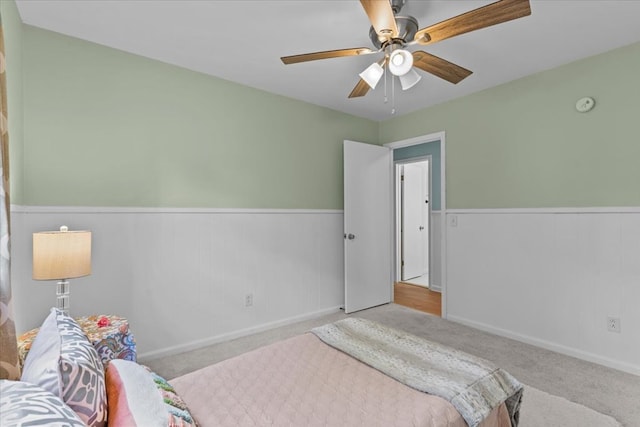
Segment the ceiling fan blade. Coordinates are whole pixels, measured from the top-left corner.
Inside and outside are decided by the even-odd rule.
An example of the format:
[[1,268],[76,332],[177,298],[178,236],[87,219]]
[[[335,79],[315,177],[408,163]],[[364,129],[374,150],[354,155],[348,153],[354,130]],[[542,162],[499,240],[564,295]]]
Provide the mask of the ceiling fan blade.
[[352,98],[365,96],[368,92],[370,90],[370,86],[362,79],[360,79],[354,88],[349,95],[348,98]]
[[297,55],[282,57],[280,58],[284,64],[291,64],[316,60],[326,59],[339,57],[354,56],[377,52],[367,48],[351,48],[349,49],[345,49],[317,52]]
[[425,52],[423,51],[415,51],[413,54],[414,61],[413,65],[425,71],[450,82],[456,84],[473,73],[469,70],[443,59]]
[[389,0],[360,0],[360,1],[372,24],[380,40],[384,41],[398,36],[398,30],[394,14]]
[[462,34],[523,17],[531,14],[529,0],[500,0],[496,2],[465,13],[433,25],[419,30],[415,35],[414,39],[419,43],[425,45],[430,44]]

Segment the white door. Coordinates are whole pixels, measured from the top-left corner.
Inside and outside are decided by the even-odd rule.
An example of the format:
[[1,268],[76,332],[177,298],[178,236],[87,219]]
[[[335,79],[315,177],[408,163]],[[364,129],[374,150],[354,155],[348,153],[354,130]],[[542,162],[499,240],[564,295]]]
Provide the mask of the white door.
[[402,191],[402,227],[401,231],[402,235],[402,280],[406,280],[418,277],[423,275],[425,271],[424,265],[425,261],[424,246],[423,239],[425,235],[425,225],[423,212],[425,203],[423,169],[420,164],[407,164],[403,166]]
[[392,293],[391,261],[392,251],[391,222],[391,149],[384,147],[344,140],[344,215],[345,289],[345,312],[350,313],[390,302]]

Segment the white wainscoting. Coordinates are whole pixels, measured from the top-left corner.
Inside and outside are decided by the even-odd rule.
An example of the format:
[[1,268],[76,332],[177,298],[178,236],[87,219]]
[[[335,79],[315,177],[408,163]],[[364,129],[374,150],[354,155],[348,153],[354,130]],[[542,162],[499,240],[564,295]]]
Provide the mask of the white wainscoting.
[[[139,356],[150,357],[174,353],[338,310],[344,301],[343,211],[197,209],[57,208],[14,206],[12,211],[12,284],[18,333],[38,326],[55,303],[55,283],[31,280],[32,232],[57,229],[62,223],[73,230],[87,229],[92,231],[93,243],[92,275],[71,280],[71,315],[79,316],[95,313],[111,313],[127,317],[137,340]],[[253,293],[253,307],[245,307],[245,296]]]
[[[447,310],[449,319],[577,357],[640,375],[640,208],[595,208],[591,209],[545,209],[465,210],[447,211]],[[620,317],[621,333],[607,332],[606,321],[608,316]],[[450,215],[457,215],[457,226],[452,227]]]
[[[144,358],[175,353],[338,310],[344,299],[343,218],[342,211],[196,209],[62,208],[12,206],[12,285],[17,326],[19,333],[39,325],[55,302],[55,283],[31,280],[31,233],[67,225],[72,229],[90,229],[93,233],[93,275],[71,280],[71,312],[76,316],[97,313],[126,315],[137,338],[139,354]],[[447,307],[448,319],[640,375],[640,208],[604,209],[552,209],[448,210],[447,215],[457,215],[457,227],[447,226]],[[606,316],[621,318],[621,334],[606,331]],[[433,282],[440,284],[439,252],[432,250]],[[439,213],[432,213],[432,234],[437,242]],[[254,306],[246,309],[243,299],[248,292],[254,294]]]

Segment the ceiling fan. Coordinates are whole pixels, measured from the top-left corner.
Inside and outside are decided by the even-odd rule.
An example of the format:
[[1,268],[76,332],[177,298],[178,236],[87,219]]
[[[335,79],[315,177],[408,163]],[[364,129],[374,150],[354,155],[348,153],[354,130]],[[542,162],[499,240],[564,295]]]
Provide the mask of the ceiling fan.
[[372,64],[360,74],[360,79],[350,94],[349,98],[365,96],[370,89],[374,88],[383,76],[385,66],[394,75],[399,77],[402,88],[406,90],[415,85],[422,78],[412,67],[417,68],[455,84],[469,76],[472,71],[421,50],[410,52],[404,48],[415,44],[428,45],[459,35],[526,16],[531,14],[529,0],[500,0],[424,28],[418,30],[418,22],[414,17],[398,15],[407,0],[359,0],[372,23],[369,33],[370,38],[377,51],[364,47],[325,51],[281,57],[283,64],[291,64],[316,60],[350,56],[354,56],[384,52],[384,57]]

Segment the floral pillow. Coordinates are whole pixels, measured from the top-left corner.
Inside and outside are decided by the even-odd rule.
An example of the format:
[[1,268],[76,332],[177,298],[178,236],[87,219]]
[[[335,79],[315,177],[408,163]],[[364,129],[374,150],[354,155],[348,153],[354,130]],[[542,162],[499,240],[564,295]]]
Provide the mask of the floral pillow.
[[52,308],[50,314],[43,323],[26,358],[21,380],[37,385],[59,397],[89,426],[106,426],[107,416],[107,406],[104,369],[96,351],[74,319],[66,315],[56,308]]
[[73,410],[66,405],[60,398],[38,386],[24,382],[5,380],[0,380],[0,426],[5,427],[36,425],[76,427],[85,427],[84,423]]
[[126,360],[114,359],[109,363],[106,373],[106,382],[109,405],[109,423],[113,425],[149,427],[184,426],[184,427],[197,425],[184,402],[166,380],[153,372],[145,366]]

